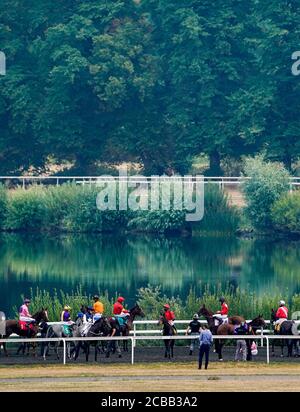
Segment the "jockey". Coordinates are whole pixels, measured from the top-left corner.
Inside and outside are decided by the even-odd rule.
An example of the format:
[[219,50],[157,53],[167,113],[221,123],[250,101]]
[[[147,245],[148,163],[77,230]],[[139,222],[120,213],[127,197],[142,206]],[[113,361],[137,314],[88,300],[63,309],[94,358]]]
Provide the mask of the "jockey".
[[113,306],[113,314],[121,327],[125,325],[126,323],[130,314],[130,312],[123,307],[123,303],[125,300],[124,298],[120,296],[117,300]]
[[220,297],[219,301],[221,304],[221,310],[216,312],[216,314],[212,316],[214,317],[216,322],[217,322],[216,325],[217,326],[223,323],[228,323],[228,316],[229,308],[227,303],[226,302],[224,297]]
[[285,306],[286,304],[284,300],[280,300],[279,305],[279,307],[275,315],[277,319],[275,323],[275,329],[278,330],[280,329],[280,325],[285,321],[287,321],[288,317],[288,308]]
[[102,318],[104,310],[104,306],[102,302],[100,302],[99,297],[98,295],[94,295],[93,298],[94,302],[93,307],[94,316],[93,317],[93,322],[95,322],[98,320]]
[[20,307],[19,312],[19,320],[25,322],[30,323],[35,322],[35,320],[30,313],[28,307],[30,303],[30,301],[29,299],[25,299],[22,306]]
[[61,314],[61,322],[70,322],[71,320],[70,312],[71,308],[70,306],[66,305],[65,304],[64,309]]
[[126,300],[122,297],[118,297],[117,302],[114,303],[113,308],[113,315],[121,316],[125,317],[128,316],[129,313],[130,312],[123,307],[123,302]]
[[95,315],[101,315],[96,317],[98,318],[99,320],[102,316],[104,312],[104,306],[102,302],[100,302],[99,297],[98,295],[94,295],[93,298],[94,302],[93,306],[93,310]]
[[166,304],[163,306],[164,310],[164,315],[165,317],[172,326],[173,326],[175,318],[175,316],[174,312],[170,310],[170,305],[168,304]]

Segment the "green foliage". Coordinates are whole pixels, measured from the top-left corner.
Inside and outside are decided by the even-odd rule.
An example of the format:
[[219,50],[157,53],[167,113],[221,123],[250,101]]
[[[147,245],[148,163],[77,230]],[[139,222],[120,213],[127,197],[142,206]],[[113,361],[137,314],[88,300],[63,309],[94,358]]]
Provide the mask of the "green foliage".
[[194,229],[206,232],[232,233],[236,230],[238,223],[238,215],[236,210],[228,205],[228,201],[226,195],[216,187],[207,186],[205,193],[205,214],[203,222],[186,222],[186,210],[154,211],[119,211],[117,198],[117,210],[98,211],[96,204],[96,199],[100,189],[92,185],[81,186],[74,184],[65,184],[58,187],[37,185],[30,187],[26,190],[19,188],[10,192],[5,207],[6,212],[3,218],[3,225],[6,230],[48,231],[69,232],[97,232],[126,230],[145,231],[160,233],[190,231]]
[[254,227],[258,229],[263,230],[272,228],[271,211],[274,202],[280,198],[283,194],[289,190],[289,174],[282,165],[275,163],[265,162],[261,156],[256,156],[258,157],[246,160],[245,171],[246,176],[251,178],[244,183],[243,188],[247,203],[246,212]]
[[300,233],[300,192],[296,191],[295,192],[286,194],[279,199],[274,204],[272,208],[271,215],[274,226],[280,230],[284,232],[291,232]]
[[[248,319],[252,319],[260,314],[266,319],[270,319],[271,310],[278,307],[278,301],[283,298],[279,294],[275,295],[265,294],[258,296],[254,293],[248,291],[234,290],[229,286],[224,289],[218,286],[211,288],[208,284],[204,287],[200,296],[196,296],[195,292],[192,288],[184,301],[178,297],[172,297],[162,294],[160,287],[154,287],[150,285],[148,287],[139,289],[138,294],[138,302],[143,309],[146,315],[146,319],[157,319],[161,312],[165,303],[169,303],[172,309],[175,313],[177,319],[191,319],[194,313],[197,313],[203,304],[210,310],[215,311],[220,310],[220,305],[219,300],[220,296],[224,296],[229,305],[230,311],[230,316],[236,315],[240,315]],[[294,295],[289,303],[290,311],[293,312],[299,309],[299,295]]]
[[218,185],[210,184],[205,184],[204,201],[204,215],[203,219],[195,224],[195,230],[202,232],[209,232],[233,234],[237,230],[240,219],[238,211],[234,206],[229,206],[228,197],[224,191],[219,189]]
[[43,188],[36,186],[27,191],[23,191],[22,189],[18,189],[9,193],[7,211],[7,217],[5,223],[5,228],[11,230],[40,230],[43,225],[44,215],[44,200],[45,192]]
[[[161,292],[161,287],[155,287],[148,285],[147,287],[138,289],[138,303],[142,308],[145,314],[145,319],[153,320],[158,319],[163,310],[163,305],[168,302],[175,313],[177,319],[191,319],[194,313],[197,313],[203,304],[209,309],[213,311],[219,310],[220,305],[219,300],[220,296],[224,296],[230,307],[230,315],[240,315],[248,319],[252,319],[260,314],[266,319],[270,319],[271,310],[278,307],[278,302],[282,298],[279,294],[275,296],[266,294],[259,296],[247,291],[234,290],[228,287],[223,290],[219,287],[210,288],[207,284],[200,295],[196,296],[195,292],[192,288],[184,301],[177,296],[167,296]],[[38,289],[32,290],[30,296],[31,301],[30,310],[32,314],[43,308],[47,308],[50,321],[59,321],[64,305],[69,305],[72,309],[72,318],[75,318],[80,309],[81,305],[87,305],[91,306],[93,302],[92,297],[84,292],[80,286],[78,289],[69,293],[54,290],[52,295],[47,291]],[[105,315],[111,315],[115,297],[110,298],[106,292],[100,296],[100,300],[104,305]],[[288,303],[291,313],[299,310],[300,301],[298,295],[294,295]],[[18,313],[16,306],[13,312]],[[22,301],[25,296],[21,296]]]
[[39,0],[38,4],[32,0],[1,0],[0,21],[0,35],[1,49],[6,53],[9,66],[6,76],[0,77],[0,138],[1,170],[6,173],[21,172],[31,167],[44,168],[50,156],[57,161],[67,160],[72,162],[77,173],[92,174],[98,161],[108,162],[133,160],[142,162],[147,173],[161,173],[170,169],[183,173],[188,170],[195,155],[206,154],[210,160],[210,173],[220,173],[221,160],[229,156],[234,159],[265,150],[268,158],[283,161],[289,170],[300,155],[298,83],[291,74],[291,51],[299,49],[298,19],[300,6],[296,1],[271,0],[265,4],[262,0],[236,1],[182,0],[179,5],[175,1],[93,0]]

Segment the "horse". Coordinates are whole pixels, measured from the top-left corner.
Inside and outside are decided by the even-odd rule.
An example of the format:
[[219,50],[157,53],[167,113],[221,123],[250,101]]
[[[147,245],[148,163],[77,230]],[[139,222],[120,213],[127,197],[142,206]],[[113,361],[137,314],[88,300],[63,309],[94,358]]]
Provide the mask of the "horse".
[[[136,303],[136,304],[133,308],[129,310],[129,317],[127,321],[124,325],[120,325],[120,332],[121,336],[129,336],[131,329],[132,331],[133,323],[134,321],[136,316],[144,317],[145,315],[141,307]],[[128,341],[124,339],[123,344],[123,351],[128,352]]]
[[[9,338],[9,336],[13,334],[17,334],[18,336],[28,338],[32,338],[36,337],[36,336],[39,331],[39,322],[48,322],[48,316],[46,307],[41,309],[41,310],[35,313],[32,317],[35,321],[34,323],[31,323],[29,327],[25,329],[22,328],[18,320],[6,320],[5,327],[5,335],[2,337],[5,339]],[[22,344],[18,350],[18,354],[22,349],[24,354],[25,352],[26,344]],[[3,348],[5,356],[9,356],[6,347],[6,343],[3,343]],[[35,349],[36,344],[33,344],[34,356],[36,356]],[[29,345],[27,345],[28,353],[29,355]]]
[[[87,337],[97,337],[108,336],[112,333],[111,332],[112,329],[109,321],[106,317],[102,317],[94,323],[90,328],[86,336]],[[86,362],[88,362],[90,350],[91,341],[86,341],[84,344],[86,358]],[[97,361],[97,357],[99,350],[100,352],[99,346],[99,342],[95,341],[95,353],[94,358],[95,362]],[[77,359],[76,355],[74,359]],[[78,357],[78,352],[77,355]]]
[[[64,323],[58,323],[51,325],[47,325],[46,329],[45,338],[58,338],[69,337],[73,336],[73,328],[74,330],[76,324],[75,323],[68,325]],[[50,341],[43,344],[42,345],[43,350],[42,351],[44,360],[46,360],[46,356],[48,353],[52,343]],[[59,358],[59,352],[58,350],[60,343],[59,341],[55,342],[54,343],[54,348],[57,358],[58,360]],[[70,342],[67,342],[67,352],[69,359],[71,356],[71,346]]]
[[[220,325],[215,325],[215,318],[213,317],[214,313],[208,309],[203,305],[198,312],[199,316],[203,316],[206,320],[209,328],[213,335],[234,335],[235,327],[245,321],[244,317],[238,316],[228,317],[228,323],[223,323]],[[265,326],[265,322],[262,316],[260,315],[256,318],[248,323],[249,329],[249,333],[255,334],[258,328]],[[222,351],[225,341],[219,339],[215,339],[215,350],[218,355],[219,361],[223,361]],[[251,343],[250,338],[247,342],[247,350],[248,348],[247,360],[252,360],[251,349]]]
[[[162,332],[164,337],[165,336],[172,336],[176,335],[176,330],[169,322],[166,318],[164,314],[161,314],[160,318],[159,319],[158,324],[163,326]],[[169,358],[170,359],[174,357],[174,350],[175,340],[173,339],[164,339],[165,349],[165,358]]]
[[[294,321],[290,320],[286,320],[281,323],[279,331],[274,328],[274,335],[286,335],[295,336],[299,335],[299,331],[298,330],[297,325]],[[295,347],[295,353],[297,353],[297,340],[288,339],[287,342],[288,353],[288,357],[292,357],[293,355],[293,347]],[[273,324],[277,321],[276,313],[274,309],[272,309],[271,314],[271,320]],[[281,357],[284,357],[284,339],[280,339],[281,353]],[[276,341],[272,340],[272,356],[275,356],[275,342]]]
[[[255,336],[258,329],[264,328],[266,324],[262,316],[260,314],[250,322],[247,322],[248,328],[246,335],[251,335]],[[222,324],[218,327],[217,331],[217,335],[221,336],[228,335],[234,335],[236,326],[232,324],[226,323],[228,324]],[[252,361],[251,345],[253,341],[253,339],[246,339],[247,351],[247,361]],[[225,343],[223,339],[219,344],[219,360],[222,360],[222,348]]]
[[[228,317],[228,324],[226,324],[216,325],[215,320],[214,316],[213,318],[214,312],[208,310],[204,304],[203,305],[199,310],[198,313],[199,316],[203,316],[206,320],[208,324],[208,328],[209,328],[213,335],[217,335],[219,326],[226,325],[230,325],[230,327],[228,331],[227,329],[228,334],[233,334],[234,332],[235,326],[240,324],[246,320],[243,317],[239,316]],[[220,362],[222,359],[222,347],[225,343],[220,340],[216,339],[214,340],[215,344],[215,349],[216,353],[218,353]]]

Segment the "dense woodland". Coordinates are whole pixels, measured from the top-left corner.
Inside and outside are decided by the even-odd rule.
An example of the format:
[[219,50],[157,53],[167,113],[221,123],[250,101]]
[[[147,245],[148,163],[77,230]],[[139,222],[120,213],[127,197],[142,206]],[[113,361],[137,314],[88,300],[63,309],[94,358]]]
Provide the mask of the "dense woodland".
[[234,159],[263,152],[268,159],[282,161],[291,172],[300,154],[300,77],[291,75],[292,53],[300,48],[300,0],[95,0],[0,0],[0,48],[7,56],[7,75],[0,77],[0,174],[21,173],[31,167],[41,170],[51,158],[56,162],[70,161],[73,165],[73,173],[92,174],[99,163],[140,162],[148,173],[163,173],[170,169],[180,173],[187,173],[195,156],[206,154],[210,161],[210,174],[220,175],[220,161],[226,157]]

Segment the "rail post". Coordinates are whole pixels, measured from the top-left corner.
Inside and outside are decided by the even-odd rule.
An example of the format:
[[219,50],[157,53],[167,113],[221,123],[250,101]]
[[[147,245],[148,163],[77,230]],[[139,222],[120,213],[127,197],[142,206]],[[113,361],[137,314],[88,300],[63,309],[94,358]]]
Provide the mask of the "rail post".
[[264,339],[263,330],[263,326],[261,329],[261,347],[265,346],[264,345]]
[[134,338],[130,338],[131,340],[131,363],[133,366],[134,362],[134,356],[135,344],[135,340]]
[[[134,322],[133,329],[133,333],[135,339],[136,336],[136,325]],[[136,345],[136,341],[134,338],[133,343],[135,347]]]
[[267,364],[271,363],[270,362],[269,346],[269,337],[267,336],[265,336],[266,342],[267,359]]
[[62,338],[63,346],[63,364],[66,365],[66,342],[64,338]]

